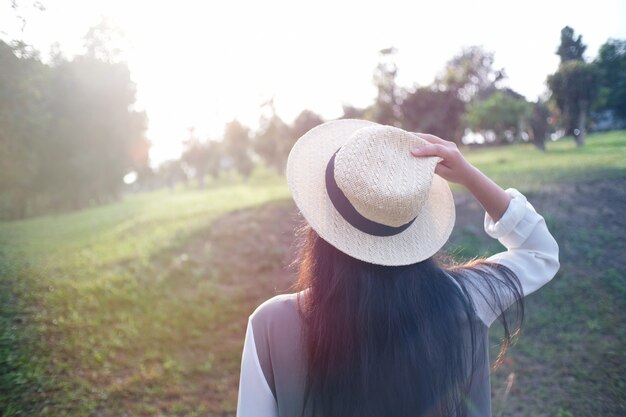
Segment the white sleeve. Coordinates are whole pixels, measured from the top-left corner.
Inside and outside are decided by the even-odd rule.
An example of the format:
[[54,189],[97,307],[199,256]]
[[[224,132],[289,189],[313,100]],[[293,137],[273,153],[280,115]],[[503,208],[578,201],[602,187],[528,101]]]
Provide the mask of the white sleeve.
[[242,357],[238,398],[237,410],[236,417],[278,417],[277,403],[264,375],[257,354],[252,325],[249,318],[245,339]]
[[[550,233],[543,217],[536,212],[534,208],[527,200],[525,196],[515,189],[511,188],[506,191],[512,198],[507,209],[500,220],[496,222],[485,212],[484,231],[505,246],[507,250],[489,257],[487,260],[507,267],[516,274],[520,282],[523,296],[527,296],[549,282],[556,274],[560,266],[558,258],[559,250],[558,244]],[[486,325],[490,326],[502,312],[493,310],[488,304],[486,300],[476,297],[475,302],[478,314]],[[506,294],[501,298],[504,302],[503,308],[507,308],[515,301],[511,294]]]

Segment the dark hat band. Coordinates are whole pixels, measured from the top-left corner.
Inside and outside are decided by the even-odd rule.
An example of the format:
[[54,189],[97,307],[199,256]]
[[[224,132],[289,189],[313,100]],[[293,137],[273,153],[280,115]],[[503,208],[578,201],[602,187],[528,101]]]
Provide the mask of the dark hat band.
[[371,235],[384,237],[396,235],[404,231],[414,222],[416,218],[414,218],[407,223],[397,227],[390,226],[373,221],[360,214],[350,202],[341,189],[337,185],[334,174],[334,163],[336,154],[340,150],[337,150],[332,156],[327,165],[325,176],[326,190],[333,205],[338,212],[350,225],[363,232]]

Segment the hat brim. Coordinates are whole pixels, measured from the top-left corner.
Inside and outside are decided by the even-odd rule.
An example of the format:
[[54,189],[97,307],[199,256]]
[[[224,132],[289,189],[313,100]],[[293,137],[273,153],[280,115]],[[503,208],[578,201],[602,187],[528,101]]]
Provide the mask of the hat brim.
[[325,172],[327,164],[334,153],[359,129],[378,124],[362,120],[342,119],[328,122],[317,126],[309,131],[298,140],[290,152],[287,164],[287,179],[289,189],[298,208],[311,227],[326,241],[341,251],[352,257],[369,263],[392,266],[407,265],[422,261],[434,255],[448,240],[455,223],[455,209],[453,197],[447,181],[437,175],[434,176],[428,200],[413,223],[401,233],[391,236],[376,236],[365,233],[355,228],[338,213],[328,195],[325,184]]

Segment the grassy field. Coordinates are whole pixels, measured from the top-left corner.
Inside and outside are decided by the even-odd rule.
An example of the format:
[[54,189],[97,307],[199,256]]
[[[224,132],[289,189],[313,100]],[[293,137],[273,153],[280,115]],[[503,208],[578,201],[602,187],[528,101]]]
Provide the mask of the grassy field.
[[577,148],[573,140],[565,139],[548,143],[546,153],[539,152],[531,145],[521,145],[502,147],[495,149],[477,149],[466,153],[472,163],[488,174],[503,187],[515,187],[525,191],[541,190],[543,186],[554,184],[569,184],[592,181],[597,179],[626,178],[625,165],[624,160],[626,156],[625,132],[619,131],[589,136],[588,146]]
[[[294,274],[284,268],[291,258],[292,228],[299,219],[282,180],[226,186],[214,185],[205,190],[160,191],[127,197],[123,202],[68,214],[0,224],[0,416],[167,416],[234,415],[240,357],[247,316],[261,301],[287,289]],[[591,135],[585,148],[576,149],[571,139],[548,144],[545,155],[528,145],[466,151],[471,160],[505,187],[513,186],[527,193],[535,206],[544,214],[561,247],[562,270],[545,289],[528,297],[527,319],[522,336],[493,378],[494,416],[620,416],[626,414],[625,315],[626,293],[623,210],[626,206],[626,131]],[[482,210],[472,199],[458,192],[458,222],[446,250],[460,259],[499,251],[498,244],[486,238],[481,229]]]

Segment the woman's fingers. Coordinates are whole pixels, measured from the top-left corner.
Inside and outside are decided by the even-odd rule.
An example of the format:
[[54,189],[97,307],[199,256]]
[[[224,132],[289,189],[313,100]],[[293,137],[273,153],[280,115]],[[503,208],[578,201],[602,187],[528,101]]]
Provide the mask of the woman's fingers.
[[424,145],[417,148],[412,149],[411,152],[414,156],[426,157],[431,156],[437,156],[445,159],[450,157],[451,150],[445,146],[441,144],[427,144],[429,145]]
[[452,172],[449,168],[442,164],[438,164],[435,168],[435,174],[436,174],[446,179],[449,178]]
[[415,135],[425,140],[428,144],[419,145],[415,148],[411,149],[411,155],[418,157],[437,157],[442,159],[437,164],[435,168],[435,173],[449,182],[464,183],[474,170],[472,166],[463,156],[454,142],[447,141],[433,135],[417,133]]
[[450,142],[431,134],[419,133],[416,132],[415,135],[429,142],[429,143],[446,145],[450,143]]

